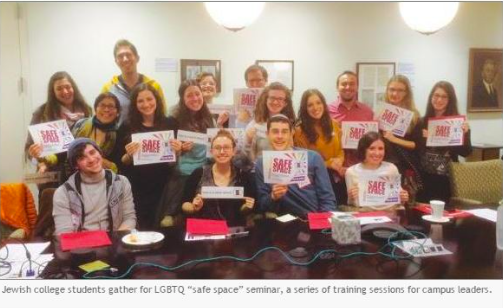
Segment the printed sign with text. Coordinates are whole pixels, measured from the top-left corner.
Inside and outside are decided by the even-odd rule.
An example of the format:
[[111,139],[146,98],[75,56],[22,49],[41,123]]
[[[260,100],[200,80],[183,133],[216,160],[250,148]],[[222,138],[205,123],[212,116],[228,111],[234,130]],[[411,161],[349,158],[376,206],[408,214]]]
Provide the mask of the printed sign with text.
[[359,205],[363,207],[366,206],[373,206],[394,205],[400,203],[400,194],[401,186],[400,182],[401,178],[400,175],[394,176],[379,176],[365,175],[367,176],[360,175],[358,184],[359,190]]
[[253,112],[255,109],[257,101],[260,95],[263,90],[262,88],[239,88],[234,90],[234,104],[236,112],[240,110],[245,109]]
[[364,134],[371,131],[378,132],[378,121],[342,121],[342,147],[345,149],[357,149],[359,141]]
[[390,104],[384,103],[383,108],[379,114],[378,120],[379,122],[379,129],[385,131],[391,131],[395,135],[400,137],[404,137],[411,122],[413,117],[413,112],[406,109],[395,106]]
[[42,151],[40,156],[43,157],[48,155],[55,154],[67,151],[70,145],[74,138],[65,120],[57,120],[59,121],[48,122],[29,126],[28,128],[34,142],[42,145]]
[[244,187],[229,187],[207,186],[201,186],[201,194],[203,199],[244,199]]
[[196,144],[201,144],[206,146],[207,144],[207,134],[189,131],[182,130],[178,130],[177,135],[177,140],[184,142],[192,142]]
[[308,178],[308,155],[307,151],[263,151],[263,159],[264,181],[265,183],[276,184],[297,184],[304,185]]
[[133,155],[133,159],[134,165],[140,165],[160,163],[171,162],[176,162],[176,156],[169,143],[169,139],[174,139],[174,131],[159,131],[157,132],[152,132],[133,134],[131,136],[133,142],[138,142],[140,145],[140,150]]
[[462,126],[465,121],[465,116],[452,116],[448,117],[440,117],[429,119],[428,124],[428,129],[427,146],[431,147],[450,146],[458,146],[463,145],[464,140],[464,135],[463,131]]

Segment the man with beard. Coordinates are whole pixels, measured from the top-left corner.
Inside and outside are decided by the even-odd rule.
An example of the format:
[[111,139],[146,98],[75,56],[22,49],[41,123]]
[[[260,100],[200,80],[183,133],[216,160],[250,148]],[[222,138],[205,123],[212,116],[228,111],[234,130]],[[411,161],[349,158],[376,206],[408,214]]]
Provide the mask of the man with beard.
[[[355,72],[349,71],[345,71],[337,77],[337,87],[339,94],[338,98],[327,107],[332,118],[340,123],[343,121],[372,121],[374,118],[374,112],[365,104],[357,101],[358,87],[358,78]],[[344,163],[341,169],[341,173],[335,176],[333,186],[339,204],[347,204],[347,190],[344,179],[346,169],[360,162],[359,161],[357,151],[353,149],[344,149],[345,156]]]

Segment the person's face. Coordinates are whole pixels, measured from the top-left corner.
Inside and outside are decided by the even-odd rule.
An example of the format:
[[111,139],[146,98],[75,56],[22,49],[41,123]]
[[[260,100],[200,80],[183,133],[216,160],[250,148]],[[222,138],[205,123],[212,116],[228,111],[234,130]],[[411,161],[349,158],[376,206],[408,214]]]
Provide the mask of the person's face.
[[195,86],[190,86],[185,90],[184,95],[184,102],[187,108],[191,111],[195,112],[199,111],[202,107],[204,102],[203,97],[203,95],[199,87]]
[[286,105],[287,104],[286,99],[286,93],[282,90],[270,90],[268,94],[267,100],[266,104],[269,112],[269,116],[272,116],[281,113],[281,112]]
[[406,85],[402,83],[397,81],[392,81],[389,85],[387,89],[388,94],[389,102],[390,103],[396,106],[401,106],[402,102],[406,96],[407,92]]
[[278,122],[273,122],[270,127],[267,133],[270,144],[273,149],[279,151],[289,150],[291,148],[292,136],[292,132],[288,123]]
[[83,173],[87,175],[94,175],[99,173],[103,170],[102,163],[102,157],[98,150],[95,149],[93,145],[87,144],[81,157],[77,159],[77,166],[79,170]]
[[96,116],[99,121],[104,124],[108,124],[114,122],[118,116],[118,111],[115,104],[114,100],[111,98],[105,98],[99,102],[96,108]]
[[200,85],[202,91],[203,97],[205,101],[211,101],[216,94],[216,83],[213,77],[211,76],[206,76],[201,80],[199,85]]
[[235,153],[235,150],[230,139],[226,137],[217,137],[213,142],[211,150],[212,155],[215,160],[216,164],[226,164],[230,163],[231,160]]
[[347,102],[351,102],[355,100],[357,96],[358,88],[358,82],[356,76],[349,74],[344,74],[346,75],[342,75],[339,79],[338,86],[339,97],[340,95],[341,100]]
[[319,96],[315,94],[313,94],[308,98],[307,103],[307,112],[309,116],[315,120],[320,120],[324,112],[324,106]]
[[482,76],[484,80],[485,81],[490,84],[491,83],[494,81],[494,78],[496,74],[496,69],[494,65],[489,63],[489,64],[484,65],[482,72]]
[[267,81],[260,70],[253,70],[255,71],[250,71],[247,75],[247,79],[246,84],[248,88],[262,88],[266,86]]
[[74,98],[74,90],[71,83],[65,78],[55,81],[53,88],[53,90],[55,94],[57,100],[67,107],[71,106],[73,102]]
[[440,88],[438,88],[433,92],[431,103],[436,114],[444,114],[446,110],[449,103],[449,98],[447,93],[444,89]]
[[129,73],[136,72],[139,59],[129,47],[125,46],[118,48],[115,58],[115,61],[118,66],[123,74]]
[[365,158],[364,162],[372,166],[379,166],[383,160],[384,158],[385,153],[385,149],[383,141],[379,140],[376,140],[368,147],[365,154]]
[[143,117],[150,117],[155,115],[156,108],[157,106],[156,99],[154,95],[151,91],[147,90],[146,90],[139,92],[136,102],[138,110]]

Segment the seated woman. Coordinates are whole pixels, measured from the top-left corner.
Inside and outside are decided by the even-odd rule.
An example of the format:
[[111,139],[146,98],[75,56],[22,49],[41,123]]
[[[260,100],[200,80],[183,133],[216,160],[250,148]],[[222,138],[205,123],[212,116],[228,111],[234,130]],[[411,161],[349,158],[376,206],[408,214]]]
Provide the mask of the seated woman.
[[111,160],[115,157],[117,134],[119,118],[121,113],[121,106],[117,97],[113,93],[107,92],[99,95],[96,99],[94,105],[95,116],[79,120],[73,127],[72,132],[75,138],[82,137],[88,138],[96,142],[102,151],[103,153],[103,168],[110,169],[116,173],[118,172],[117,164]]
[[329,173],[332,177],[334,192],[336,192],[335,184],[341,180],[340,174],[342,174],[342,167],[344,160],[344,152],[341,145],[341,133],[338,122],[330,118],[325,98],[319,90],[315,89],[309,89],[304,92],[301,101],[299,113],[299,118],[300,122],[295,129],[294,137],[294,146],[304,148],[316,151],[322,156]]
[[[348,189],[348,203],[352,205],[359,206],[359,189],[358,184],[359,176],[371,175],[376,176],[395,176],[399,175],[397,167],[391,163],[383,161],[385,154],[385,143],[383,137],[376,132],[368,132],[359,140],[357,151],[359,158],[362,162],[352,166],[347,170],[345,176]],[[409,198],[408,192],[401,187],[400,194],[400,202],[403,203],[407,202]],[[378,206],[378,208],[382,208],[382,206]],[[376,207],[370,207],[374,209]]]
[[[188,179],[184,189],[182,211],[188,215],[202,218],[215,219],[225,219],[229,225],[245,225],[246,221],[246,214],[250,213],[254,207],[255,201],[255,189],[253,180],[249,173],[241,170],[233,165],[232,160],[236,152],[236,142],[232,136],[232,134],[225,130],[220,130],[211,142],[211,151],[214,162],[194,170]],[[226,200],[220,199],[204,199],[201,195],[201,188],[204,186],[231,187],[244,187],[244,199],[230,199]]]

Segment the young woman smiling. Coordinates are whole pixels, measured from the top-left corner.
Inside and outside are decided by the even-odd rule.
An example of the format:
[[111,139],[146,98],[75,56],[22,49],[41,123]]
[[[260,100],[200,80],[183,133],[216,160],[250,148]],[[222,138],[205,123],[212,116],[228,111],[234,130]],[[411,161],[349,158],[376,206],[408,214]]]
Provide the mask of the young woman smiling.
[[[360,189],[358,183],[359,176],[371,175],[376,176],[398,176],[399,174],[397,167],[393,164],[382,160],[385,158],[385,143],[382,136],[375,132],[368,132],[359,140],[357,152],[359,157],[362,162],[352,166],[347,169],[345,176],[348,189],[348,203],[359,206],[359,200],[358,195]],[[403,203],[408,201],[409,197],[408,192],[401,188],[400,195],[400,201]]]
[[[140,148],[140,144],[132,141],[131,134],[139,133],[172,130],[177,131],[178,127],[177,123],[171,118],[167,118],[164,113],[162,99],[159,95],[157,90],[150,85],[146,84],[141,84],[134,88],[131,94],[131,103],[129,107],[128,120],[119,128],[118,137],[118,157],[116,160],[120,162],[119,171],[128,177],[131,183],[137,216],[138,222],[141,229],[150,229],[157,227],[156,220],[156,215],[159,210],[159,202],[165,185],[171,174],[174,165],[170,163],[160,163],[134,166],[132,157]],[[182,147],[181,142],[173,139],[168,142],[175,151],[179,152]]]

